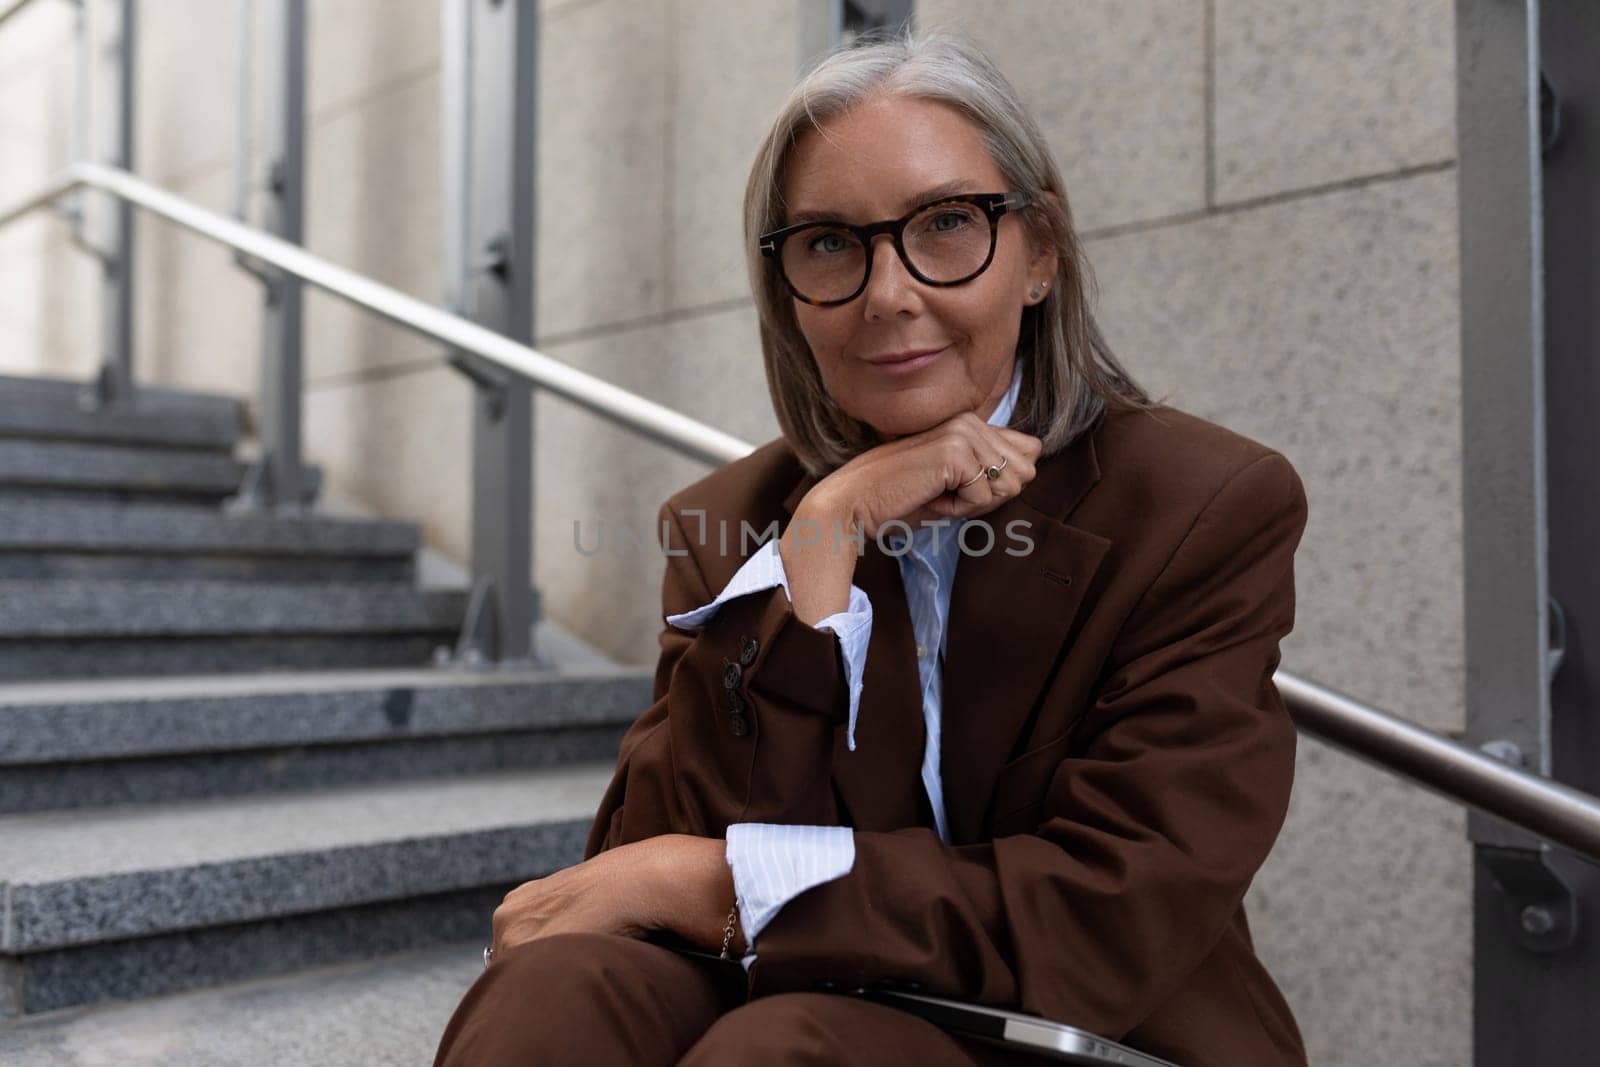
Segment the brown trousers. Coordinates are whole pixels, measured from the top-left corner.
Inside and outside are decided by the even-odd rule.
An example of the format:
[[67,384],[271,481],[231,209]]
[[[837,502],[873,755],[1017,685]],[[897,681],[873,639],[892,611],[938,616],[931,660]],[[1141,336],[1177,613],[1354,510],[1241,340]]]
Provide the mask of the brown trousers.
[[928,1067],[1039,1064],[1043,1059],[952,1035],[915,1016],[884,1005],[842,995],[816,992],[783,993],[746,1002],[742,970],[733,962],[724,969],[649,942],[606,934],[565,934],[522,944],[498,956],[468,990],[447,1025],[436,1054],[435,1067],[511,1067],[614,1064],[620,1067],[799,1064]]

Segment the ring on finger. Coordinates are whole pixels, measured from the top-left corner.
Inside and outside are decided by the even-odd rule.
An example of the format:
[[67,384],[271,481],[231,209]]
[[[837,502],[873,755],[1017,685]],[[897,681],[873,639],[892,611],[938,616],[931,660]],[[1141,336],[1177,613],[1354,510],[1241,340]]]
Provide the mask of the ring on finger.
[[990,481],[997,480],[1009,460],[1005,456],[998,464],[983,468],[969,480],[960,484],[957,488],[964,488],[974,483],[986,475]]

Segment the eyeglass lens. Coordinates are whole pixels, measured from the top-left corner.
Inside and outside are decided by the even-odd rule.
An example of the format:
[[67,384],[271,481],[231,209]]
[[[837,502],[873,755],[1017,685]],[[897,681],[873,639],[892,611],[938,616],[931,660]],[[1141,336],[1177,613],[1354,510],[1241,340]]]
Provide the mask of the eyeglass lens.
[[[981,270],[990,254],[993,232],[985,212],[974,204],[948,203],[932,206],[908,220],[903,235],[904,254],[912,270],[930,282],[945,283],[964,281]],[[867,251],[856,234],[845,228],[824,223],[791,235],[782,246],[782,267],[792,287],[808,299],[821,302],[844,299],[859,290],[866,277]]]

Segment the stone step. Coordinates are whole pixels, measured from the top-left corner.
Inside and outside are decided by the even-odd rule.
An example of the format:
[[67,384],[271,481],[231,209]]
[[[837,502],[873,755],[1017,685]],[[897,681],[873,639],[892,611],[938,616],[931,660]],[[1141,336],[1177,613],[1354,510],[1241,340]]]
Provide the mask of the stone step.
[[0,530],[0,579],[110,578],[311,581],[409,581],[415,574],[414,556],[421,544],[416,526],[409,523],[338,518],[315,515],[235,514],[198,506],[38,500],[7,504]]
[[471,672],[435,669],[23,683],[0,686],[0,813],[18,813],[316,787],[329,782],[351,784],[614,759],[624,730],[651,702],[652,676],[643,669],[591,668]]
[[0,1015],[14,1015],[166,992],[482,936],[494,908],[510,888],[577,862],[613,766],[608,762],[451,779],[238,799],[0,817],[0,878],[7,902],[0,923]]
[[163,449],[114,444],[0,439],[0,486],[8,501],[35,499],[155,499],[165,501],[214,504],[237,492],[244,478],[247,466],[225,453],[187,449]]
[[244,408],[240,401],[231,397],[143,387],[126,403],[94,408],[84,383],[61,379],[0,376],[0,437],[126,444],[232,453],[244,430]]
[[0,639],[54,637],[118,637],[427,632],[451,628],[459,622],[467,595],[462,591],[423,590],[403,583],[257,583],[196,581],[80,580],[43,581],[0,581]]
[[327,965],[204,989],[126,1002],[65,1009],[0,1023],[0,1062],[9,1067],[157,1067],[237,1067],[241,1065],[304,1064],[320,1067],[420,1067],[431,1062],[447,1023],[463,995],[482,972],[480,953],[490,928],[485,917],[482,936],[372,960]]
[[243,670],[323,669],[424,665],[437,647],[453,644],[466,609],[466,591],[418,589],[410,584],[378,582],[320,582],[154,581],[69,579],[0,581],[0,679],[232,673]]

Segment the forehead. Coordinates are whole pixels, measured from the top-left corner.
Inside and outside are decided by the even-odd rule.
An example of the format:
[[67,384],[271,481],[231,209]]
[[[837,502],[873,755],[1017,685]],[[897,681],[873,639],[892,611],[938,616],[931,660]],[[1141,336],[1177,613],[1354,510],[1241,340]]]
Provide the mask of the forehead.
[[900,215],[925,198],[929,190],[947,191],[953,185],[966,192],[1003,192],[1004,180],[987,151],[978,127],[951,106],[928,100],[885,96],[869,101],[802,134],[788,156],[782,186],[789,221],[803,215],[827,214],[858,222]]

